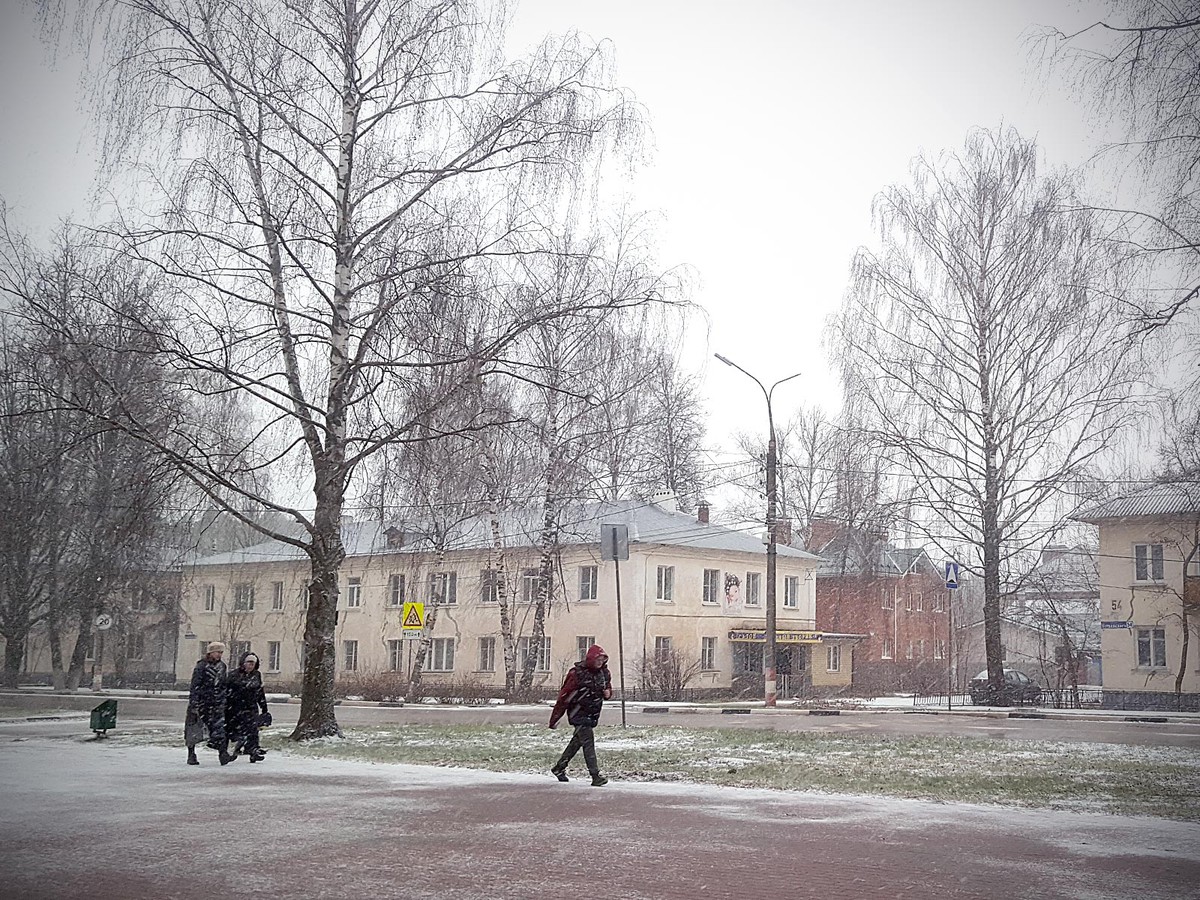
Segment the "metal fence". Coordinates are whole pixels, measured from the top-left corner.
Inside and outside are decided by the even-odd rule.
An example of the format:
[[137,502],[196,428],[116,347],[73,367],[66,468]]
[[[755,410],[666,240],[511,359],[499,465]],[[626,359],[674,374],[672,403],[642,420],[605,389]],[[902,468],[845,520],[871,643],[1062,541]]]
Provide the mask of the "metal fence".
[[[1096,687],[1074,691],[1069,689],[1057,690],[1043,690],[1035,701],[1015,701],[1010,705],[1015,707],[1068,708],[1095,708],[1101,705],[1104,692]],[[947,709],[988,704],[975,704],[967,692],[948,694],[944,693],[914,694],[913,703],[914,708],[940,708]]]

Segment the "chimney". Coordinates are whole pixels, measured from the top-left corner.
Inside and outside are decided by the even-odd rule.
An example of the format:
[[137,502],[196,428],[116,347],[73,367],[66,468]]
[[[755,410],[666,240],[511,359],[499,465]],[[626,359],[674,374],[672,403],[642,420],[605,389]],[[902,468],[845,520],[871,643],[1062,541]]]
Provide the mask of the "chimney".
[[389,549],[399,549],[403,547],[405,542],[405,532],[401,529],[394,526],[390,526],[385,530],[386,544]]
[[710,504],[705,500],[701,500],[698,502],[697,513],[697,520],[698,524],[709,524],[710,518]]

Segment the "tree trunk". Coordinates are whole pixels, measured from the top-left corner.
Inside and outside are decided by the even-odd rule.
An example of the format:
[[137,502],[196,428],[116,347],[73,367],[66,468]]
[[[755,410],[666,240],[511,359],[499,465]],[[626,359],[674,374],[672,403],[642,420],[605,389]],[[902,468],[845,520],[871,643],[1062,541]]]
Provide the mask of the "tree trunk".
[[295,741],[342,735],[335,715],[334,694],[336,656],[335,631],[339,590],[338,575],[345,553],[341,532],[342,493],[339,476],[330,477],[329,470],[318,467],[315,493],[316,499],[312,543],[309,549],[312,575],[304,638],[307,654],[298,722],[290,737]]
[[[439,578],[434,584],[434,589],[431,593],[429,608],[426,613],[425,625],[410,675],[407,693],[410,699],[415,698],[420,690],[425,661],[433,639],[433,631],[437,621],[439,608],[445,600],[444,592],[445,582]],[[439,547],[434,565],[434,572],[441,572],[444,562],[444,549]]]
[[47,620],[47,631],[51,660],[53,685],[56,690],[66,690],[66,674],[64,670],[62,648],[61,619],[55,614]]
[[517,683],[516,662],[516,644],[513,632],[511,612],[508,593],[508,578],[506,557],[497,513],[493,510],[490,522],[496,565],[496,586],[505,673],[505,698],[512,700]]
[[[545,617],[553,595],[553,563],[558,541],[558,523],[560,503],[549,489],[545,499],[545,507],[540,544],[541,548],[537,596],[534,608],[533,624],[529,639],[529,649],[522,670],[520,684],[523,691],[528,691],[531,687],[545,632]],[[556,467],[551,465],[551,473]]]
[[27,635],[14,635],[10,634],[6,636],[3,683],[6,688],[16,689],[18,686],[21,667],[24,657]]

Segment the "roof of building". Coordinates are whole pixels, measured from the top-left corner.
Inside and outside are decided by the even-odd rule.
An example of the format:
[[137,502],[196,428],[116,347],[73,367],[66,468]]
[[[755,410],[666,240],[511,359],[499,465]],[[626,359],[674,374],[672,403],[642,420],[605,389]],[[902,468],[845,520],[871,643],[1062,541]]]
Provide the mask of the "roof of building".
[[[630,544],[656,544],[716,551],[765,555],[766,548],[759,536],[758,526],[751,532],[717,524],[701,524],[694,517],[651,502],[631,501],[574,504],[563,512],[559,539],[562,546],[598,544],[600,524],[623,524],[628,527]],[[435,528],[407,524],[394,526],[405,534],[402,547],[389,546],[388,527],[378,522],[344,522],[342,532],[347,558],[393,553],[426,553],[435,551],[439,544],[447,551],[480,550],[492,547],[491,517],[484,514],[444,526],[445,540],[437,541]],[[304,559],[305,553],[295,545],[273,540],[232,551],[195,558],[191,565],[238,565]],[[538,547],[543,515],[538,509],[501,512],[499,522],[506,549]],[[778,545],[778,556],[795,559],[818,560],[817,556],[794,547]]]
[[1094,505],[1072,516],[1077,520],[1092,523],[1117,519],[1155,517],[1171,517],[1200,515],[1200,482],[1177,482],[1160,484],[1126,493]]
[[819,576],[863,575],[874,576],[897,576],[919,571],[923,568],[932,573],[937,571],[924,548],[918,547],[899,547],[868,532],[859,530],[843,530],[825,545],[817,549],[822,561],[818,571]]

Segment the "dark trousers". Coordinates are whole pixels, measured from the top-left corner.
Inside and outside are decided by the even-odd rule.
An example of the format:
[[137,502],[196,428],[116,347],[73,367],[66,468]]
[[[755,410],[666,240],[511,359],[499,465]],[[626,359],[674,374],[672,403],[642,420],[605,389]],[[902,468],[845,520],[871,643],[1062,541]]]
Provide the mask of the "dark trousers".
[[260,748],[258,720],[258,711],[256,709],[248,713],[241,713],[228,717],[227,728],[229,737],[241,752],[252,753]]
[[574,734],[553,769],[560,771],[565,771],[570,762],[582,747],[584,758],[589,772],[594,778],[600,774],[595,749],[593,727],[589,725],[577,725]]

